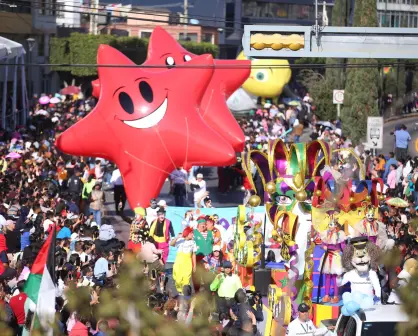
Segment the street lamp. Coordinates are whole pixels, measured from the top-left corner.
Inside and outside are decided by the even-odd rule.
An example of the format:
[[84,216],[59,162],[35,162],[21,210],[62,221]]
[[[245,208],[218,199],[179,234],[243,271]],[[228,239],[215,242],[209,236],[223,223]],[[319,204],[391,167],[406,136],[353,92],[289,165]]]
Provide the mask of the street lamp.
[[32,63],[32,52],[36,44],[36,40],[35,39],[31,37],[26,39],[28,46],[29,51],[28,56],[28,61],[29,65],[28,70],[28,78],[29,86],[28,88],[30,99],[32,99],[33,92],[32,74],[32,69],[30,64]]

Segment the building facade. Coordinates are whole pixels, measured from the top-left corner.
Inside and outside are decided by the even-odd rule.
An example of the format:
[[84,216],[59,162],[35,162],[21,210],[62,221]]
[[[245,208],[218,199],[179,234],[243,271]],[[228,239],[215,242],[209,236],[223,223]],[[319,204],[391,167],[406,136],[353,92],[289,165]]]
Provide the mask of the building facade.
[[377,0],[378,23],[380,27],[405,28],[418,28],[418,0]]

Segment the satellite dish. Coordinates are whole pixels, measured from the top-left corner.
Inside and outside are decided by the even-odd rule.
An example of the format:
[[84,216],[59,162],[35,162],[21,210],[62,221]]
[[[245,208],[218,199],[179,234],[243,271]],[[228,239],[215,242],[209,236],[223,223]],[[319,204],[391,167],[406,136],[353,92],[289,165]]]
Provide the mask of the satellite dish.
[[199,20],[195,19],[190,19],[190,24],[194,25],[198,25],[199,24]]

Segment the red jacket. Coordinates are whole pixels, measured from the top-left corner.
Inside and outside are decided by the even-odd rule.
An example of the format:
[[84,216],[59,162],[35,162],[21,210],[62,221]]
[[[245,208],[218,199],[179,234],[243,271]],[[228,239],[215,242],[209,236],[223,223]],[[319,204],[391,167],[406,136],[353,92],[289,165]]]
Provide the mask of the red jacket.
[[25,316],[24,305],[27,297],[26,293],[23,292],[19,294],[18,295],[11,298],[9,304],[13,312],[16,317],[17,323],[22,326],[25,322]]
[[82,323],[78,321],[73,327],[71,330],[69,334],[69,336],[88,336],[88,328]]

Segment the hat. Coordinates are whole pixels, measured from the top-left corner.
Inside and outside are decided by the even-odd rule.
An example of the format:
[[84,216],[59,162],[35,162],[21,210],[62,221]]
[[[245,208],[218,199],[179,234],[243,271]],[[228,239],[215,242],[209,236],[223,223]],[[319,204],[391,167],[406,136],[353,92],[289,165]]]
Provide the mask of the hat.
[[199,173],[200,174],[197,174],[196,178],[203,178],[203,174]]
[[186,227],[183,231],[182,236],[185,238],[191,233],[193,232],[193,228],[191,227]]
[[221,247],[218,245],[214,245],[213,248],[213,252],[217,251],[221,251]]
[[222,266],[224,267],[222,268],[232,268],[232,263],[229,261],[224,261]]
[[197,224],[205,224],[206,222],[206,218],[204,216],[200,216],[197,220]]
[[354,246],[354,248],[359,249],[363,249],[367,244],[369,240],[368,239],[366,236],[360,236],[362,237],[357,237],[353,238],[350,240],[350,244]]
[[159,207],[157,211],[157,214],[165,214],[166,213],[163,207]]
[[135,207],[134,213],[137,215],[142,215],[140,216],[145,217],[146,213],[145,214],[145,209],[143,208],[137,207],[136,209]]
[[166,201],[164,200],[160,200],[158,203],[159,206],[162,207],[166,207],[167,205]]
[[306,303],[301,303],[298,307],[298,311],[302,313],[304,313],[309,312],[310,308]]

